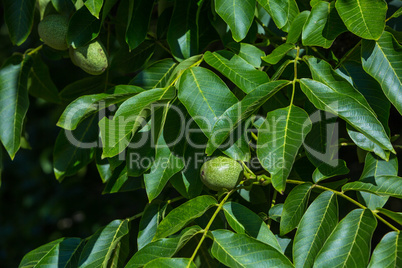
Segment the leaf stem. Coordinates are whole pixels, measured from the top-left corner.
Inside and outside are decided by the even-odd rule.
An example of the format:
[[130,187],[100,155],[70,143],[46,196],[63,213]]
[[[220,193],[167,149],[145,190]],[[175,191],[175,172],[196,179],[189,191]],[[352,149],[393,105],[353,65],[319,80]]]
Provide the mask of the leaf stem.
[[296,49],[297,51],[296,56],[294,62],[294,78],[292,82],[292,94],[290,104],[291,105],[293,104],[296,86],[297,78],[297,66],[299,58],[300,49],[297,45]]
[[[354,204],[359,207],[363,209],[368,209],[368,208],[355,200],[346,195],[342,192],[331,189],[320,185],[314,184],[313,187],[316,188],[327,191],[330,191],[340,196]],[[383,218],[377,214],[377,212],[371,210],[375,217],[381,221],[393,230],[399,232],[401,231]],[[306,183],[303,181],[291,180],[287,180],[288,183],[297,184],[301,184]]]
[[[278,193],[274,188],[274,191],[272,199],[270,208],[272,208],[274,205],[275,207],[277,194]],[[272,222],[272,218],[269,218],[267,224],[268,228],[270,228]]]
[[236,189],[232,189],[231,191],[227,193],[227,195],[223,198],[215,212],[209,221],[207,225],[203,231],[203,234],[193,254],[190,259],[189,264],[188,262],[187,268],[189,268],[202,244],[213,222],[221,210],[223,206],[226,202],[229,197],[235,190]]
[[30,56],[33,54],[34,54],[40,50],[42,49],[43,45],[43,44],[39,46],[34,49],[30,50],[31,51],[24,53]]

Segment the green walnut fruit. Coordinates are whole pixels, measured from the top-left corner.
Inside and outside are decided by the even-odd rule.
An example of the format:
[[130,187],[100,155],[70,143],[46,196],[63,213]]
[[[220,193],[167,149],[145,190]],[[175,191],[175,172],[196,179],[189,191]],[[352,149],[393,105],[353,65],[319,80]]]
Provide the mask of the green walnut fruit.
[[210,189],[215,191],[219,191],[225,189],[230,190],[236,187],[239,183],[243,177],[243,168],[239,163],[232,159],[225,157],[218,157],[205,162],[201,168],[201,178],[203,183]]
[[98,40],[94,40],[85,46],[74,49],[71,47],[69,52],[72,62],[86,72],[93,75],[99,75],[103,73],[107,69],[108,65],[108,58],[106,50],[102,43]]
[[66,37],[68,28],[68,24],[69,22],[67,17],[60,15],[56,14],[52,14],[45,17],[38,25],[38,32],[40,37],[46,45],[57,50],[68,50],[68,45],[66,41]]

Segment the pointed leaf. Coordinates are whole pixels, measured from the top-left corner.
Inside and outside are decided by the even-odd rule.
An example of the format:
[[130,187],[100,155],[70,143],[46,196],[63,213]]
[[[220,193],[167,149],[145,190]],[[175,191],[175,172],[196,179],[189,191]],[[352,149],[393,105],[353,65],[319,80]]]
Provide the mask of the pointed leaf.
[[303,11],[297,15],[290,26],[289,31],[287,38],[286,43],[290,43],[293,44],[298,42],[300,37],[301,36],[303,27],[308,18],[310,14],[310,11]]
[[169,78],[173,72],[173,71],[177,65],[173,59],[164,59],[154,63],[136,75],[129,83],[130,84],[135,85],[141,87],[145,89],[160,88],[166,87]]
[[316,168],[312,176],[313,182],[317,183],[323,180],[331,178],[336,176],[343,175],[349,173],[349,169],[347,167],[345,162],[343,161],[339,161],[340,163],[336,167],[332,167],[328,165],[323,165]]
[[400,225],[402,225],[402,212],[395,212],[382,208],[378,208],[375,210],[377,210],[384,215],[385,215],[390,218],[396,222]]
[[0,139],[11,158],[13,159],[21,144],[21,138],[24,120],[29,106],[29,102],[27,86],[28,86],[28,76],[33,62],[31,56],[26,56],[24,60],[21,55],[16,55],[6,60],[0,70],[0,116],[3,120],[0,120]]
[[271,246],[249,237],[244,234],[239,234],[233,233],[227,230],[216,230],[212,232],[214,238],[214,242],[211,249],[212,255],[225,265],[231,267],[250,267],[248,268],[265,266],[266,267],[293,267],[293,266],[289,259],[279,251]]
[[[384,149],[394,152],[393,148],[386,133],[384,128],[362,94],[355,89],[345,80],[333,71],[329,63],[312,58],[309,58],[308,63],[313,76],[314,80],[303,78],[300,81],[302,90],[317,109],[325,110],[337,115],[346,121],[359,131],[365,135],[371,140],[376,143]],[[355,116],[359,113],[359,117]]]
[[223,207],[226,219],[233,230],[240,234],[244,234],[246,233],[252,237],[281,251],[281,248],[277,240],[274,235],[268,227],[262,220],[259,216],[244,206],[240,204],[233,202],[226,202]]
[[277,27],[283,31],[288,32],[291,25],[296,16],[299,14],[299,10],[297,4],[295,0],[258,0],[258,3],[267,11],[274,21]]
[[402,56],[401,54],[402,48],[395,39],[390,32],[384,32],[379,40],[373,41],[363,40],[361,52],[363,69],[380,83],[384,93],[389,100],[402,115],[402,96],[400,93],[402,90],[402,74],[400,70],[402,67]]
[[128,175],[127,166],[125,165],[120,165],[113,170],[112,175],[108,181],[102,193],[103,194],[107,194],[121,192],[132,191],[143,188],[143,183],[142,178],[137,178],[129,177]]
[[154,0],[136,0],[134,1],[130,1],[129,11],[129,15],[126,33],[126,41],[129,46],[131,50],[135,48],[145,40],[147,34],[150,21],[154,4]]
[[223,74],[242,90],[246,93],[249,93],[255,89],[256,87],[269,81],[268,75],[264,72],[257,70],[250,64],[239,56],[231,52],[227,51],[218,51],[212,53],[208,51],[204,55],[205,61],[211,66]]
[[29,93],[37,98],[41,98],[47,101],[60,104],[59,94],[58,90],[55,84],[54,84],[50,75],[48,66],[43,62],[40,56],[33,56],[34,62],[30,74]]
[[299,223],[303,216],[303,215],[307,208],[308,201],[312,187],[312,183],[303,183],[305,184],[298,185],[294,188],[292,190],[289,194],[284,203],[280,223],[280,231],[281,237],[291,231],[298,226]]
[[130,260],[125,267],[128,268],[135,268],[142,267],[153,260],[164,257],[169,258],[171,257],[185,245],[188,240],[189,240],[202,230],[199,226],[192,226],[185,229],[178,235],[172,238],[163,238],[156,241],[150,243],[137,252]]
[[294,44],[286,43],[284,43],[273,50],[272,53],[262,58],[264,61],[272,65],[274,65],[278,63],[288,52],[295,48]]
[[162,216],[162,209],[161,204],[153,203],[147,205],[141,218],[139,225],[139,229],[137,241],[138,249],[139,250],[148,244],[151,243],[154,236],[156,232],[160,219]]
[[151,168],[150,172],[144,175],[145,186],[149,201],[150,202],[158,196],[162,191],[164,187],[168,181],[172,176],[180,171],[184,168],[183,160],[173,155],[166,143],[162,134],[158,141],[156,148],[156,155],[155,160]]
[[228,25],[232,32],[233,39],[237,42],[239,42],[245,38],[250,28],[254,18],[254,14],[255,10],[256,0],[215,0],[215,10],[219,15]]
[[[383,160],[369,152],[366,157],[363,171],[359,180],[362,181],[374,181],[377,176],[388,175],[392,175],[396,176],[398,172],[398,161],[396,156],[392,155],[388,161]],[[380,196],[366,192],[360,192],[365,204],[369,209],[374,210],[380,207],[384,206],[388,199],[388,197],[384,196]]]
[[68,264],[71,264],[72,259],[75,257],[74,255],[79,248],[82,240],[79,238],[60,238],[60,239],[53,241],[38,248],[26,254],[19,265],[19,268],[40,267],[44,266],[55,267],[67,267]]
[[201,216],[210,208],[217,205],[217,201],[211,196],[206,195],[200,196],[190,200],[176,208],[171,211],[162,221],[159,225],[156,232],[154,239],[155,240],[166,237],[175,233],[185,226],[193,220]]
[[93,160],[95,149],[98,143],[97,141],[98,137],[97,116],[95,115],[88,118],[80,124],[78,128],[73,131],[61,130],[56,140],[53,153],[53,158],[54,172],[57,180],[62,181],[65,177],[74,175],[82,168],[88,164]]
[[314,264],[314,267],[346,267],[360,265],[364,267],[368,264],[370,253],[371,238],[377,225],[377,222],[370,210],[355,209],[351,212],[343,219],[338,224],[319,252]]
[[92,15],[87,8],[81,8],[73,14],[70,20],[66,38],[68,45],[74,48],[81,47],[93,40],[99,35],[101,27],[101,21]]
[[402,199],[402,178],[397,176],[387,175],[381,175],[374,178],[374,180],[371,178],[367,180],[358,181],[345,184],[342,188],[343,191],[348,191],[352,190],[359,191],[363,191],[380,195],[391,196]]
[[306,112],[302,109],[293,105],[280,109],[268,113],[263,125],[259,129],[257,145],[257,155],[263,167],[270,172],[273,185],[277,191],[282,192],[285,190],[286,183],[285,182],[289,175],[299,149],[301,146],[305,137],[311,129],[311,122]]
[[185,70],[180,79],[180,83],[178,87],[179,93],[178,95],[179,99],[184,105],[189,113],[207,137],[210,137],[212,129],[219,116],[221,116],[227,109],[238,101],[237,99],[222,80],[215,74],[211,71],[201,67],[196,67]]
[[212,131],[213,134],[209,140],[207,146],[206,153],[210,155],[228,138],[230,134],[238,125],[242,121],[246,119],[250,116],[262,106],[268,99],[274,95],[281,89],[289,83],[286,81],[281,80],[277,81],[265,83],[259,86],[248,94],[243,99],[232,106],[223,113],[214,124]]
[[31,31],[33,23],[35,7],[36,0],[3,0],[4,8],[4,19],[6,23],[9,33],[11,40],[14,44],[18,46],[25,42],[29,35]]
[[256,68],[259,68],[261,65],[261,57],[264,57],[265,55],[264,51],[261,50],[255,46],[250,44],[245,43],[241,43],[231,42],[233,43],[229,43],[226,47],[230,49],[233,52],[245,60]]
[[93,16],[99,19],[99,14],[103,5],[103,0],[85,0],[84,3],[87,8]]
[[302,41],[304,46],[320,46],[325,48],[329,48],[332,44],[336,37],[347,30],[343,23],[336,11],[334,2],[330,3],[323,1],[321,1],[314,5],[309,16],[304,25],[302,32]]
[[197,54],[198,52],[198,32],[196,19],[197,7],[196,1],[192,0],[176,0],[175,3],[174,10],[170,22],[167,35],[167,40],[170,47],[172,53],[176,59],[180,60],[186,59]]
[[104,109],[110,106],[124,101],[136,94],[144,91],[143,89],[135,86],[123,85],[125,86],[117,86],[112,89],[106,93],[95,94],[91,95],[85,95],[78,98],[68,105],[59,119],[57,125],[67,130],[73,130],[86,118],[102,109]]
[[95,267],[106,267],[113,251],[121,240],[128,235],[129,231],[129,220],[115,220],[110,223],[106,226],[99,229],[88,241],[84,247],[80,257],[79,266],[77,267],[86,267],[90,266]]
[[373,268],[378,267],[387,268],[402,267],[402,236],[400,232],[393,231],[386,234],[375,248],[370,261],[368,268]]
[[175,89],[171,87],[163,89],[158,88],[145,91],[134,96],[123,102],[115,114],[113,120],[109,120],[105,116],[99,123],[101,134],[102,143],[104,147],[103,157],[112,157],[122,152],[128,145],[134,133],[136,132],[143,122],[143,117],[144,115],[150,107],[152,103],[159,101],[172,99],[175,95]]
[[356,35],[365,39],[378,39],[381,35],[384,29],[385,25],[385,21],[387,10],[387,3],[382,0],[336,0],[336,8],[339,14],[346,26],[348,30]]
[[309,207],[303,216],[300,222],[295,236],[293,248],[293,258],[295,267],[312,267],[316,256],[333,230],[338,222],[338,205],[336,195],[330,191],[326,191],[318,196]]

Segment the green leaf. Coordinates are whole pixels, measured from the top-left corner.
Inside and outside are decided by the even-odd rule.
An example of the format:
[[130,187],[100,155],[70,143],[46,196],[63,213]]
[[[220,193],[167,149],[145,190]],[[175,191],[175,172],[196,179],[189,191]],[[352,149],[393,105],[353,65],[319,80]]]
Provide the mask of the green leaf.
[[364,267],[368,264],[370,253],[371,238],[377,225],[377,221],[370,210],[355,209],[339,222],[321,249],[316,258],[314,263],[314,267],[356,267],[356,265]]
[[197,266],[187,258],[158,258],[148,263],[143,267],[146,268],[159,267],[174,268],[196,268]]
[[377,210],[384,215],[385,215],[396,222],[400,225],[402,225],[402,212],[395,212],[382,208],[378,208],[375,210]]
[[317,197],[309,207],[303,216],[299,224],[293,243],[293,258],[295,267],[312,267],[314,263],[314,259],[337,224],[338,222],[338,205],[336,195],[329,191],[325,191]]
[[269,209],[269,218],[277,222],[280,222],[281,214],[282,216],[283,208],[284,204],[282,203],[274,205],[272,208]]
[[199,226],[192,226],[185,229],[178,235],[172,238],[163,238],[156,241],[150,243],[138,251],[130,260],[125,267],[128,268],[133,268],[142,267],[153,260],[164,257],[168,258],[171,257],[185,245],[188,240],[189,240],[202,230]]
[[233,230],[240,234],[247,234],[256,239],[275,248],[279,251],[281,251],[281,248],[276,238],[264,221],[256,214],[243,205],[233,202],[226,202],[223,207],[226,219]]
[[[362,181],[373,181],[377,176],[388,175],[392,175],[396,176],[398,173],[398,161],[396,156],[392,155],[388,161],[383,160],[376,156],[371,153],[368,153],[365,159],[365,163],[363,171],[359,180]],[[380,196],[366,192],[360,192],[365,204],[369,209],[374,210],[380,207],[384,206],[388,199],[388,197]]]
[[258,0],[258,2],[269,14],[274,21],[277,27],[283,31],[288,32],[292,23],[295,18],[299,13],[299,9],[297,4],[295,0]]
[[345,184],[342,188],[342,191],[348,191],[352,190],[359,191],[363,191],[380,195],[391,196],[402,199],[402,178],[397,176],[387,175],[381,175],[374,178],[367,179],[360,181],[353,182]]
[[73,14],[70,20],[68,29],[66,39],[68,45],[74,48],[81,47],[93,40],[99,35],[101,27],[101,21],[92,15],[87,8],[81,8]]
[[181,61],[197,54],[198,52],[198,29],[196,20],[197,6],[196,1],[192,0],[176,0],[173,13],[170,22],[167,35],[167,40],[170,47],[172,53],[177,60]]
[[66,103],[69,103],[78,98],[84,95],[88,95],[103,92],[105,88],[105,80],[106,82],[105,76],[102,75],[98,76],[90,76],[74,82],[66,86],[59,94],[61,100]]
[[232,32],[233,39],[237,42],[239,42],[245,38],[250,28],[254,18],[254,16],[256,1],[254,0],[215,0],[215,9],[219,16],[227,23],[229,27]]
[[134,136],[130,143],[132,145],[127,148],[126,156],[128,176],[138,177],[142,175],[151,168],[153,162],[152,161],[155,157],[155,144],[153,136],[155,129],[148,129],[144,128],[137,132]]
[[111,256],[113,252],[118,244],[123,238],[129,234],[129,220],[114,220],[106,226],[101,228],[94,234],[93,234],[84,247],[80,257],[79,266],[77,267],[106,267]]
[[60,104],[59,92],[55,84],[54,84],[50,75],[48,66],[42,61],[41,57],[35,56],[32,58],[34,59],[32,68],[30,73],[29,80],[30,78],[29,87],[29,92],[32,96],[43,99],[49,102]]
[[302,109],[293,105],[288,106],[268,113],[263,125],[259,129],[257,145],[257,155],[263,167],[270,172],[273,186],[277,191],[282,192],[285,190],[286,184],[286,180],[289,175],[299,149],[301,146],[305,137],[311,129],[311,122],[306,112]]
[[97,169],[103,183],[105,183],[111,178],[112,174],[112,168],[108,159],[101,159],[102,150],[103,149],[99,147],[95,149],[95,161]]
[[158,196],[162,191],[164,187],[168,181],[172,176],[180,171],[184,168],[184,164],[182,159],[177,157],[173,155],[166,143],[162,135],[161,135],[156,146],[156,155],[155,160],[151,168],[150,173],[144,174],[145,186],[149,201],[150,202]]
[[91,95],[85,95],[78,98],[68,105],[58,120],[57,125],[67,130],[74,130],[84,119],[97,112],[110,106],[124,101],[136,94],[144,91],[143,89],[135,86],[124,85],[120,85],[113,88],[106,93],[95,94]]
[[203,56],[202,54],[200,55],[193,56],[180,62],[174,69],[168,80],[167,84],[172,84],[178,77],[182,77],[181,76],[185,70],[189,69],[190,67],[197,66],[203,61]]
[[299,223],[303,216],[303,215],[307,208],[308,201],[312,187],[312,183],[303,183],[305,184],[298,185],[294,188],[292,190],[289,194],[284,203],[280,223],[280,235],[282,236],[288,233],[298,226]]
[[235,104],[238,100],[221,79],[216,74],[211,71],[201,67],[195,67],[186,70],[181,76],[178,88],[179,92],[178,96],[179,100],[183,103],[189,113],[207,137],[210,137],[212,129],[219,116],[220,116],[231,106]]
[[351,32],[362,38],[367,39],[378,39],[383,32],[385,25],[385,21],[387,10],[387,3],[382,0],[337,0],[335,5],[340,17],[341,17],[347,28]]
[[168,84],[168,80],[172,74],[174,69],[177,65],[173,59],[167,58],[169,59],[164,59],[156,62],[151,65],[144,70],[137,74],[129,83],[130,84],[135,85],[141,87],[145,89],[160,88],[166,87]]
[[92,15],[98,19],[99,19],[99,14],[102,8],[103,4],[103,0],[85,0],[84,3],[85,5]]
[[[312,58],[308,58],[308,63],[313,76],[314,80],[303,78],[300,80],[301,88],[304,93],[315,106],[317,109],[324,110],[339,116],[382,148],[389,151],[395,152],[386,133],[384,128],[362,94],[355,89],[343,78],[333,71],[329,63]],[[359,113],[359,117],[355,116]]]
[[46,266],[51,267],[68,267],[68,265],[71,265],[72,259],[76,257],[76,255],[74,255],[80,247],[82,239],[78,238],[61,238],[41,246],[38,248],[27,253],[21,261],[18,267],[20,268],[41,267]]
[[281,81],[277,81],[265,83],[259,86],[254,90],[252,91],[241,100],[226,110],[218,119],[215,123],[212,130],[212,135],[208,142],[206,152],[209,156],[228,138],[230,134],[239,124],[241,122],[246,119],[250,116],[262,106],[268,99],[274,95],[281,89],[289,83],[282,80]]
[[57,11],[57,12],[62,13],[68,14],[74,10],[74,6],[72,1],[70,0],[51,0],[52,3],[54,7]]
[[308,18],[311,12],[306,10],[298,14],[294,19],[291,25],[290,24],[289,32],[287,38],[286,43],[289,43],[293,44],[298,42],[300,37],[301,36],[303,27]]
[[150,203],[145,208],[139,224],[139,230],[137,240],[138,250],[141,250],[145,246],[152,242],[152,240],[156,232],[159,222],[162,217],[162,212],[163,208],[160,204],[154,203]]
[[385,268],[402,267],[402,237],[400,232],[393,231],[386,234],[375,248],[370,261],[368,268],[372,268],[379,267]]
[[218,51],[212,53],[208,51],[204,55],[205,61],[211,66],[220,72],[232,81],[236,85],[242,90],[246,93],[249,93],[255,89],[256,87],[269,81],[268,75],[264,72],[257,70],[250,64],[239,56],[231,52],[227,51]]
[[323,165],[316,168],[312,176],[313,182],[317,183],[323,180],[331,178],[336,176],[343,175],[349,173],[349,169],[347,168],[346,163],[342,160],[343,161],[339,161],[339,163],[337,166],[333,167],[323,164]]
[[279,251],[271,246],[249,237],[244,234],[239,234],[233,233],[227,230],[216,230],[212,232],[214,239],[211,251],[213,256],[226,266],[233,267],[247,267],[251,268],[263,266],[270,267],[293,267],[293,266],[289,259]]
[[302,32],[302,41],[304,46],[320,46],[326,48],[330,47],[337,36],[346,30],[345,26],[336,11],[334,2],[330,3],[323,1],[321,1],[314,5],[309,16],[304,25]]
[[23,59],[21,55],[14,55],[4,63],[0,70],[0,116],[3,120],[0,120],[0,139],[12,160],[14,158],[21,145],[21,138],[24,121],[29,106],[28,89],[27,91],[29,73],[33,62],[31,57],[27,56]]
[[19,46],[25,42],[29,35],[31,31],[33,24],[34,15],[35,7],[36,0],[3,0],[4,8],[4,19],[8,29],[9,35],[13,44]]
[[402,7],[401,7],[396,11],[394,12],[390,18],[397,18],[402,15]]
[[157,229],[155,236],[153,240],[157,240],[166,237],[175,233],[180,230],[189,223],[193,220],[201,216],[210,208],[217,205],[217,201],[211,196],[205,195],[203,196],[199,196],[195,198],[190,200],[185,203],[174,209],[162,220]]
[[265,55],[264,51],[261,50],[255,46],[250,44],[245,43],[241,43],[231,42],[233,43],[229,43],[226,47],[239,56],[256,68],[259,68],[261,65],[261,57],[264,57]]
[[62,181],[65,177],[73,175],[92,161],[94,154],[94,149],[97,145],[98,133],[97,120],[97,116],[95,115],[88,118],[73,131],[69,131],[61,130],[56,140],[53,153],[53,158],[54,172],[57,180]]
[[134,49],[144,41],[146,37],[151,17],[154,4],[154,0],[137,0],[133,1],[130,1],[129,11],[129,15],[126,33],[126,41],[129,46],[130,50]]
[[123,102],[115,114],[113,120],[107,119],[105,116],[99,123],[102,142],[104,150],[103,153],[103,157],[112,157],[122,152],[129,144],[133,135],[140,127],[144,120],[144,116],[149,113],[150,106],[155,102],[172,99],[175,95],[175,91],[174,88],[168,88],[164,89],[156,88],[158,89],[153,89],[142,92],[134,96]]
[[107,194],[121,192],[133,191],[142,188],[143,182],[142,178],[133,178],[128,176],[128,172],[127,167],[126,165],[120,165],[113,170],[112,175],[108,181],[102,193],[103,194]]
[[262,58],[264,61],[272,65],[274,65],[278,63],[288,52],[295,48],[294,44],[286,43],[284,43],[273,50],[272,53]]
[[401,54],[402,48],[395,39],[390,32],[384,32],[379,40],[376,41],[362,40],[361,56],[362,63],[364,70],[380,83],[384,93],[389,100],[402,115],[402,96],[400,93],[402,89],[402,74],[400,70],[402,67],[402,56]]

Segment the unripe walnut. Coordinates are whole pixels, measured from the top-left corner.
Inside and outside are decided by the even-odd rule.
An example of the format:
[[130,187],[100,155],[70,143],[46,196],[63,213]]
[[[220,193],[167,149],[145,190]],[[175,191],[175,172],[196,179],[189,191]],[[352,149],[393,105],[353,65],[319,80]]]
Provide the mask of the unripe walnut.
[[243,169],[241,165],[236,161],[232,159],[225,157],[218,157],[205,162],[201,168],[201,178],[203,183],[210,189],[215,191],[219,191],[225,189],[230,190],[236,187],[239,183],[243,177]]
[[69,24],[68,18],[62,15],[57,14],[53,14],[45,17],[38,25],[38,34],[45,44],[54,49],[59,50],[68,50],[68,45],[66,41],[66,37],[68,29],[68,22]]
[[78,47],[77,49],[70,48],[70,57],[72,61],[75,65],[79,67],[86,72],[93,75],[99,75],[103,73],[107,69],[108,65],[108,58],[106,50],[101,42],[97,40],[94,40],[87,45],[82,47]]

